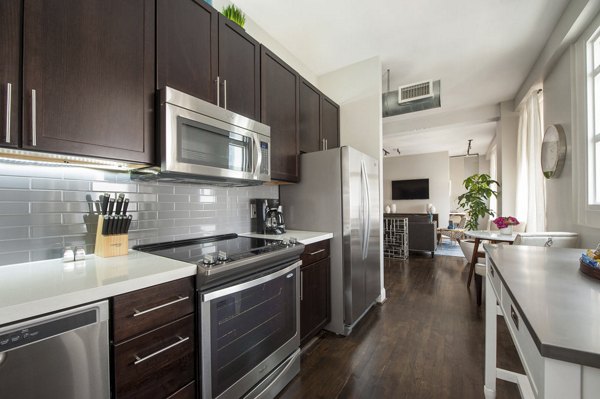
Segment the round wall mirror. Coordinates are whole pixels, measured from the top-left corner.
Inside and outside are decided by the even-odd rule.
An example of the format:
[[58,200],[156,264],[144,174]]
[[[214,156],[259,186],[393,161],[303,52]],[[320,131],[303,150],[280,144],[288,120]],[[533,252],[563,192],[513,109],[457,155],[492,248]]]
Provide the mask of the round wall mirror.
[[546,129],[542,143],[541,154],[541,165],[544,176],[548,179],[553,178],[557,178],[560,174],[562,170],[566,156],[567,145],[566,144],[566,137],[563,129],[561,125],[556,124],[550,126]]

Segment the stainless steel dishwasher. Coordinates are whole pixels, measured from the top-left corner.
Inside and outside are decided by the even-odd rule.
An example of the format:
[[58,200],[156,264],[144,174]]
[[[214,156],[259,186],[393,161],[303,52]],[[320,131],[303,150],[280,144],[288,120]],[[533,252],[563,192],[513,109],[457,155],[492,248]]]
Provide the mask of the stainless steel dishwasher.
[[55,398],[65,399],[74,398],[105,399],[110,397],[108,329],[109,312],[107,300],[25,321],[0,327],[0,398],[5,399]]

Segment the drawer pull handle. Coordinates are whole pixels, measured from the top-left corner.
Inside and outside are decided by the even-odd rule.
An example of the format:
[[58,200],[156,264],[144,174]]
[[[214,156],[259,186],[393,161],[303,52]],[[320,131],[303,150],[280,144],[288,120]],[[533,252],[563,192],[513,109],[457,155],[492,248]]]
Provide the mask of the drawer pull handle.
[[511,305],[511,317],[518,331],[519,328],[519,320],[518,316],[513,307],[513,305]]
[[157,355],[173,348],[189,340],[189,337],[183,337],[177,336],[178,340],[178,341],[159,350],[151,354],[141,358],[139,356],[135,355],[135,359],[134,365],[137,365]]
[[12,99],[12,85],[11,83],[7,83],[6,104],[6,122],[5,142],[10,144],[11,140],[11,121]]
[[309,253],[310,256],[312,256],[316,255],[325,251],[325,249],[320,249],[320,250],[313,252]]
[[177,303],[184,301],[189,299],[189,295],[184,297],[178,296],[178,299],[155,307],[142,311],[135,309],[134,308],[134,312],[133,317],[137,317],[157,310]]

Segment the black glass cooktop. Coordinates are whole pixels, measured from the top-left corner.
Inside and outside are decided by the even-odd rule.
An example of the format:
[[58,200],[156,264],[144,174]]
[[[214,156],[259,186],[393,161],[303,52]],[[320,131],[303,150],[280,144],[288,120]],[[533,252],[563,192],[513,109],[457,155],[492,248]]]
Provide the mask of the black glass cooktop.
[[155,244],[137,246],[132,249],[189,263],[209,265],[214,265],[223,264],[278,250],[284,249],[288,246],[280,240],[254,238],[239,236],[234,234],[223,235]]

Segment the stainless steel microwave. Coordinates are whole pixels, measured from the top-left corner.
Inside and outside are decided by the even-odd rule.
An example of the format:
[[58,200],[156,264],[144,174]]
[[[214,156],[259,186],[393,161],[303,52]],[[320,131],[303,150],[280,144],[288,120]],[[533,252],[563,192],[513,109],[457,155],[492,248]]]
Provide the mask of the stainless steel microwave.
[[271,169],[270,162],[270,127],[169,87],[160,90],[160,170],[154,168],[140,172],[154,172],[146,177],[160,180],[185,181],[227,185],[257,185],[270,180]]

